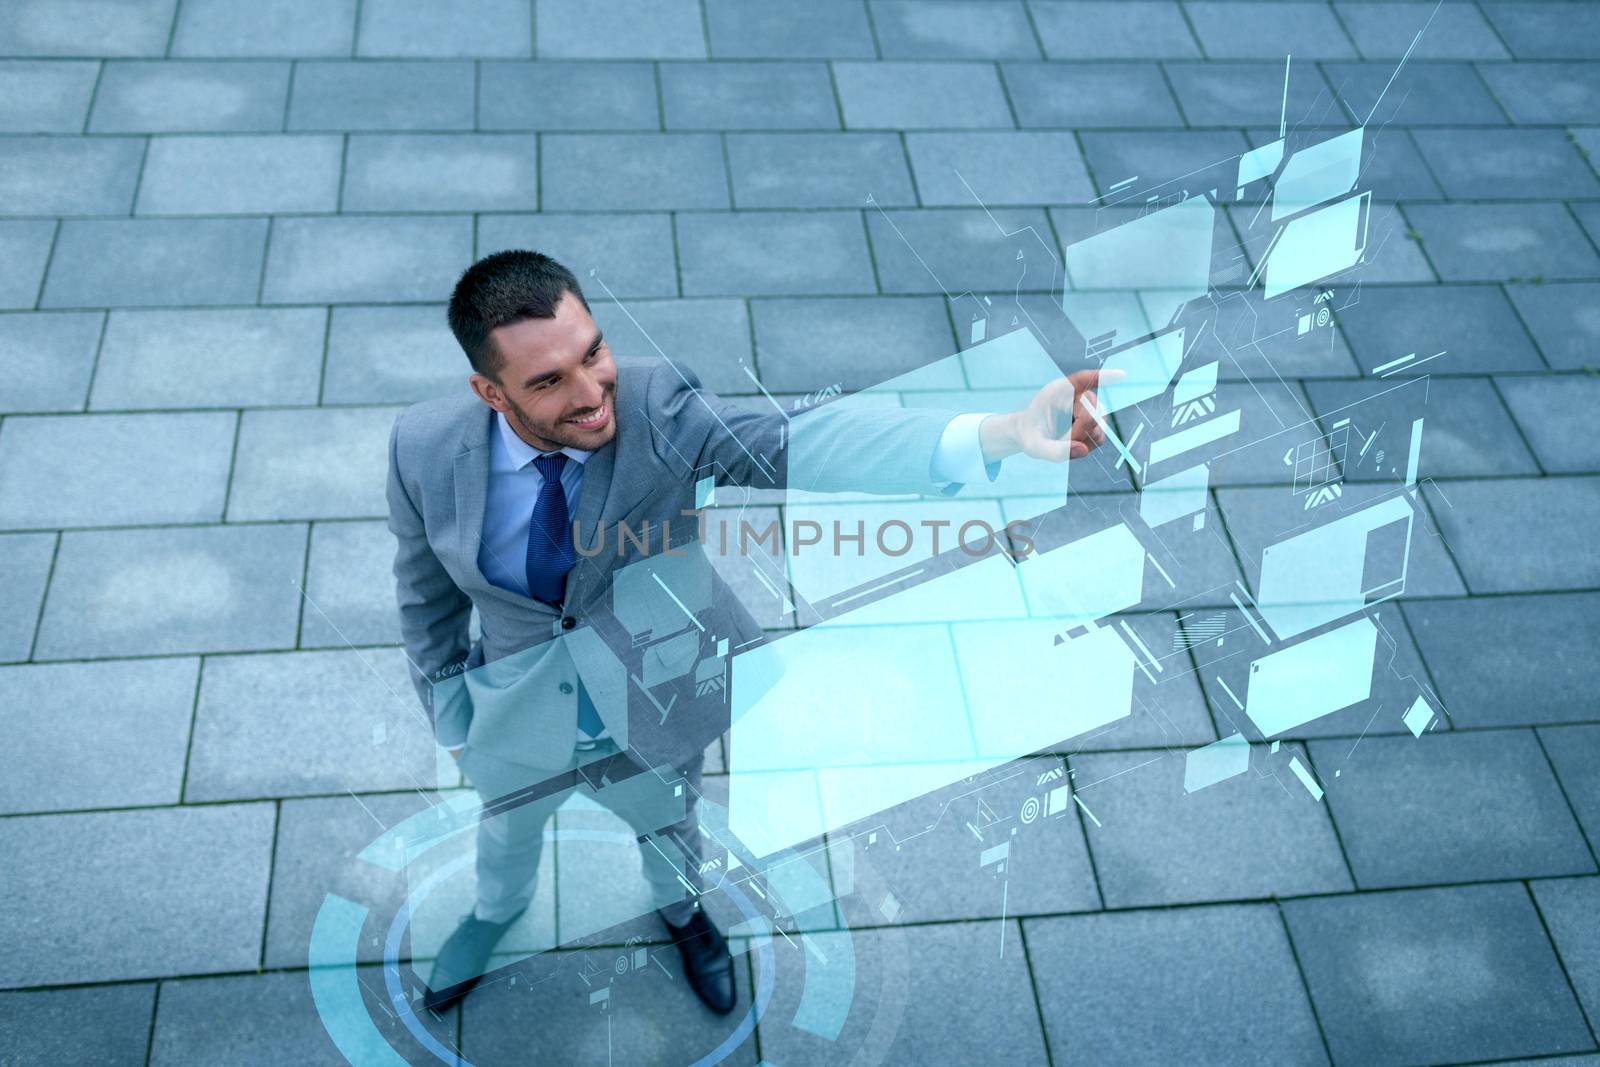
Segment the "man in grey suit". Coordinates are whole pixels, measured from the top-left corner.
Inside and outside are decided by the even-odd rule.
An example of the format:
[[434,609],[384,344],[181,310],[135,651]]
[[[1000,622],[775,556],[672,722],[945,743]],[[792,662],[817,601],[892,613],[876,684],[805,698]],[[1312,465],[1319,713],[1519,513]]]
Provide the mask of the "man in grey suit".
[[[762,640],[761,627],[715,573],[696,538],[696,483],[702,479],[765,488],[930,493],[971,478],[992,477],[998,461],[1018,452],[1057,462],[1085,455],[1101,438],[1083,406],[1097,377],[1089,370],[1052,382],[1018,412],[957,417],[925,408],[834,415],[826,404],[801,418],[728,404],[701,388],[691,372],[668,360],[615,360],[571,272],[534,251],[506,251],[486,257],[465,271],[449,301],[448,322],[472,365],[472,396],[416,404],[400,416],[391,435],[388,495],[402,633],[417,689],[436,733],[485,802],[477,836],[477,903],[441,948],[429,981],[429,1007],[442,1007],[469,990],[487,965],[492,949],[532,899],[545,822],[564,796],[582,788],[627,819],[639,836],[645,876],[696,993],[716,1012],[732,1011],[736,997],[727,943],[698,906],[696,811],[702,753],[727,728],[726,663],[733,653]],[[469,642],[471,608],[477,607],[482,638]]]

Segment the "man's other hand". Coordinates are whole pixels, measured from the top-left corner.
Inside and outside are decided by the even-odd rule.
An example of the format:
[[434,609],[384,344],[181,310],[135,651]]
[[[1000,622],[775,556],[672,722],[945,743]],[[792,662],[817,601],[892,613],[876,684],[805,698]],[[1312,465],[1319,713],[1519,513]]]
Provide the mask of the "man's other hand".
[[[1104,435],[1084,405],[1095,403],[1095,388],[1103,381],[1100,370],[1081,370],[1054,381],[1040,389],[1023,409],[984,420],[979,431],[985,462],[996,462],[1019,452],[1034,458],[1053,462],[1082,458],[1104,441]],[[1104,381],[1114,381],[1123,376],[1123,371],[1106,371]]]

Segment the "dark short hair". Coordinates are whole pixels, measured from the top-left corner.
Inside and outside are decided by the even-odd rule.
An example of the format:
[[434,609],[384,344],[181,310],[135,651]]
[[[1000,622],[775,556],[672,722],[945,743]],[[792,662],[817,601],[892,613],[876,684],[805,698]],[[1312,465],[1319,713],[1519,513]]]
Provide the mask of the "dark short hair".
[[532,318],[552,319],[562,296],[569,291],[589,310],[577,279],[570,270],[551,257],[533,251],[516,249],[497,252],[482,258],[465,271],[454,288],[447,310],[448,325],[476,372],[497,380],[503,361],[489,335],[496,328]]

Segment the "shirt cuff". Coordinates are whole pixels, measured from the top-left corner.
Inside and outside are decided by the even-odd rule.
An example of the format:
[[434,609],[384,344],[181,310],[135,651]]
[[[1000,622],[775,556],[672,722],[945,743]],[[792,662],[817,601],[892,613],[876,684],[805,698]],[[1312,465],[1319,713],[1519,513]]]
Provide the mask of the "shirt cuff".
[[963,484],[985,480],[993,483],[1000,469],[1000,462],[986,464],[983,458],[979,430],[982,423],[992,413],[965,413],[956,416],[946,425],[935,448],[930,466],[931,480],[937,483]]

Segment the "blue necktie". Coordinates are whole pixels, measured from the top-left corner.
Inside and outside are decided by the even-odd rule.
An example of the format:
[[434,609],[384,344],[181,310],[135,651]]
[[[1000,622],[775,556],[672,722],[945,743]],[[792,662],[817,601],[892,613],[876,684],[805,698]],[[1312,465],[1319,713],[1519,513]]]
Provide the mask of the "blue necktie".
[[[535,458],[533,462],[543,479],[530,519],[525,565],[529,590],[532,597],[554,604],[560,603],[564,595],[566,578],[575,563],[571,526],[561,475],[568,457],[560,452]],[[580,681],[578,687],[578,726],[587,735],[594,738],[605,729],[586,689]]]
[[526,559],[526,573],[530,596],[555,605],[563,599],[566,577],[575,562],[567,504],[560,476],[568,457],[560,452],[549,455],[536,457],[533,462],[543,479],[530,519]]

